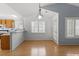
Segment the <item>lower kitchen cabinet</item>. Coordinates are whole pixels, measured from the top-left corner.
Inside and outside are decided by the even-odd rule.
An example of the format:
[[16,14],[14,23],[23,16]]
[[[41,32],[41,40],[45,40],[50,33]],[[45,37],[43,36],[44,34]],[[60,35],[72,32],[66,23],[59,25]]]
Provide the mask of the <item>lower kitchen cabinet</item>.
[[10,50],[10,35],[1,35],[1,49],[4,50]]

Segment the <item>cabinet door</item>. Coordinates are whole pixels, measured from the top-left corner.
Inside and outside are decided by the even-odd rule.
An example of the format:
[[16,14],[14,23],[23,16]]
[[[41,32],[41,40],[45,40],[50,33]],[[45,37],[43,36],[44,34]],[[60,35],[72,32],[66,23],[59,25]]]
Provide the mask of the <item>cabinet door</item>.
[[2,24],[2,20],[0,18],[0,24]]
[[6,20],[6,27],[9,28],[13,28],[14,27],[13,23],[15,22],[12,20]]
[[2,36],[1,37],[1,49],[4,50],[10,50],[10,36],[8,35],[4,35]]
[[6,22],[3,18],[2,22],[2,26],[3,24],[5,27]]

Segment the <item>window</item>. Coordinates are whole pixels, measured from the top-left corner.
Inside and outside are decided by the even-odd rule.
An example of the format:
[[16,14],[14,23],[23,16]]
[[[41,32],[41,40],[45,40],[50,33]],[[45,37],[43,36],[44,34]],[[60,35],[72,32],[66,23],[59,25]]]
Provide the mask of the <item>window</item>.
[[66,37],[79,37],[79,19],[77,18],[66,18]]
[[39,23],[39,31],[40,33],[45,32],[45,22],[41,21]]
[[75,35],[78,36],[79,36],[79,19],[75,20]]
[[38,32],[38,22],[37,21],[33,21],[31,25],[32,27],[32,32]]
[[32,25],[31,23],[32,29],[32,33],[44,33],[45,31],[45,22],[43,21],[32,21]]
[[69,37],[74,37],[74,20],[72,19],[66,19],[66,23],[67,21],[66,25],[67,23],[66,27],[67,33],[66,31],[66,36]]

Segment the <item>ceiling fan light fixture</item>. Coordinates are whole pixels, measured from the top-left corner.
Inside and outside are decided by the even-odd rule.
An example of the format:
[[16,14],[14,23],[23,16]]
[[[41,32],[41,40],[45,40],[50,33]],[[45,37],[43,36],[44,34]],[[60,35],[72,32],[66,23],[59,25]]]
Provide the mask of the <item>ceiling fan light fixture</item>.
[[43,16],[39,14],[38,17],[38,19],[42,19]]
[[38,19],[42,19],[43,17],[43,15],[41,13],[41,7],[39,2],[39,10]]

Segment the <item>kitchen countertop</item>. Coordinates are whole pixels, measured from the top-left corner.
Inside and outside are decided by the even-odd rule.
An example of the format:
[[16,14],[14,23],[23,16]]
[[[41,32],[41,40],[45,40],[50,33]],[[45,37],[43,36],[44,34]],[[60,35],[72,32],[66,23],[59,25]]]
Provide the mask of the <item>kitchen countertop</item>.
[[0,36],[9,35],[11,34],[5,33]]
[[9,29],[0,29],[0,31],[7,31]]
[[24,31],[20,29],[15,30],[17,29],[9,29],[5,28],[7,29],[1,29],[0,27],[0,32],[1,30],[0,34],[2,34],[0,36],[6,35],[12,35],[14,33],[20,33]]

